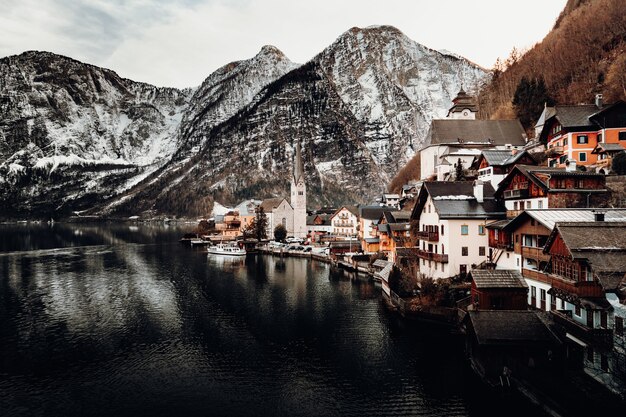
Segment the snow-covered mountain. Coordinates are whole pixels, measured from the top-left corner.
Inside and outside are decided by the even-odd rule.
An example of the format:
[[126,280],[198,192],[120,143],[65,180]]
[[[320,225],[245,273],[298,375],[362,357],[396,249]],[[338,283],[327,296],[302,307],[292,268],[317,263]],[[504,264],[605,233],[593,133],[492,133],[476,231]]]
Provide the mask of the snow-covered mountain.
[[229,64],[212,73],[195,91],[159,88],[123,79],[113,72],[48,53],[30,52],[0,60],[0,212],[15,217],[17,209],[32,215],[91,208],[93,212],[135,213],[147,210],[176,215],[205,214],[215,200],[231,204],[242,198],[285,195],[296,141],[301,141],[309,186],[309,200],[316,203],[362,202],[381,192],[388,181],[422,143],[432,118],[443,118],[460,86],[470,90],[487,76],[485,71],[468,61],[432,50],[412,41],[394,27],[352,28],[304,66],[291,63],[277,48],[266,46],[252,59]]

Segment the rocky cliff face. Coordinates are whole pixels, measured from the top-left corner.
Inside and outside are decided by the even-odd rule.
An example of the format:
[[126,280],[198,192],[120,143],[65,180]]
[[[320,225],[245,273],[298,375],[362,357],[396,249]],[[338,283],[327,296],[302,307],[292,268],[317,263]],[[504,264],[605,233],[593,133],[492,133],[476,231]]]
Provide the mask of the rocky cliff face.
[[421,145],[431,119],[444,117],[459,87],[471,88],[486,77],[485,71],[466,60],[426,48],[410,40],[394,27],[374,27],[347,31],[311,61],[298,67],[274,47],[264,47],[255,58],[226,65],[210,75],[196,91],[159,88],[119,78],[115,73],[51,54],[29,53],[0,60],[0,187],[4,198],[2,204],[5,215],[20,207],[34,214],[47,210],[96,208],[98,212],[134,214],[147,210],[176,215],[205,215],[214,200],[231,203],[243,198],[286,195],[296,141],[302,142],[310,205],[365,201],[380,193],[393,175]]

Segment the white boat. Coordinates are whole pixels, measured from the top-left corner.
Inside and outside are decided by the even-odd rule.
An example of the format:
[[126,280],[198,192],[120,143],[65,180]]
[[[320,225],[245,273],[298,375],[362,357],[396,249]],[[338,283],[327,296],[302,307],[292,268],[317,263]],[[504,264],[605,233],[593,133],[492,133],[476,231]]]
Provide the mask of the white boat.
[[209,254],[221,255],[236,256],[245,256],[246,252],[245,248],[241,248],[235,245],[231,245],[220,243],[214,246],[209,246],[207,250]]

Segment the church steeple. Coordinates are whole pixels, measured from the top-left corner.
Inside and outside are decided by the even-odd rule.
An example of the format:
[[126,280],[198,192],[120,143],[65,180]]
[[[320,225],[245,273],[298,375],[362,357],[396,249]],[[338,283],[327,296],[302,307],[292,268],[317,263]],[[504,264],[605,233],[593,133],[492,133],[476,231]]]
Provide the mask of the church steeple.
[[293,167],[293,176],[291,182],[291,205],[293,208],[294,222],[294,236],[297,237],[303,238],[307,236],[306,216],[307,216],[306,207],[307,206],[304,164],[301,149],[300,142],[298,139],[296,146]]
[[475,119],[478,111],[478,107],[473,97],[467,94],[461,85],[461,87],[457,95],[453,100],[453,106],[449,110],[447,116],[448,118],[457,119]]
[[294,182],[297,184],[300,180],[304,178],[304,165],[301,152],[300,142],[299,139],[296,145],[295,160],[294,158],[293,172]]

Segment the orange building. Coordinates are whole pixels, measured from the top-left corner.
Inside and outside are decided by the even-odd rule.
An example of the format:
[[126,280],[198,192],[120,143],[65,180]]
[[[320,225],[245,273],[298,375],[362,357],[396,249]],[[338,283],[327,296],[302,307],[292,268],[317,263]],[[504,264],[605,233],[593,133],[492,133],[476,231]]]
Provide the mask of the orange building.
[[546,107],[537,123],[536,130],[541,141],[547,144],[547,149],[549,153],[548,163],[550,167],[564,167],[571,163],[578,165],[591,166],[607,171],[606,162],[599,162],[598,153],[593,151],[600,144],[617,144],[626,149],[626,103],[622,101],[609,105],[603,105],[601,95],[597,95],[596,104],[572,105],[560,105],[553,107]]

